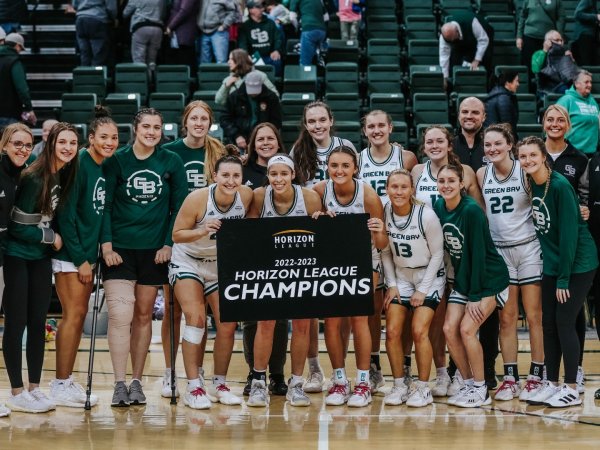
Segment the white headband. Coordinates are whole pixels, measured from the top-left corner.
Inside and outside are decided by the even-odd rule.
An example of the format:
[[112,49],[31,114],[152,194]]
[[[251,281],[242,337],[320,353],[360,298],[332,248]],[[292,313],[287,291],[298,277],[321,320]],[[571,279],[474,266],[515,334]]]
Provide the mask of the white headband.
[[291,168],[293,170],[295,170],[294,163],[292,159],[288,156],[279,154],[280,155],[275,155],[269,159],[267,167],[269,169],[272,165],[277,164],[284,164]]

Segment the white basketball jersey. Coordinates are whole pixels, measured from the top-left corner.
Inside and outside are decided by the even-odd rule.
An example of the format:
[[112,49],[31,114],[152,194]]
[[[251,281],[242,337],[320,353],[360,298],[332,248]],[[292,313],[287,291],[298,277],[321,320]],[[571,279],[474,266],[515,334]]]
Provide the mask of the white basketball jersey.
[[308,214],[305,204],[301,186],[293,185],[294,191],[294,199],[291,206],[287,212],[283,214],[279,214],[276,209],[273,198],[273,190],[271,186],[266,187],[263,205],[260,217],[274,217],[297,216],[307,216]]
[[386,185],[389,174],[394,170],[403,168],[402,152],[402,148],[396,145],[392,145],[391,151],[387,159],[380,163],[375,162],[371,154],[370,148],[366,148],[359,154],[359,174],[361,179],[365,182],[371,185],[381,199],[383,206],[387,203],[389,199],[386,193]]
[[[194,229],[200,228],[210,219],[237,219],[245,217],[246,211],[239,192],[236,193],[234,201],[230,207],[225,211],[221,211],[218,207],[214,198],[215,189],[218,186],[215,184],[210,185],[205,213],[201,220],[196,222]],[[174,246],[178,246],[182,250],[189,256],[196,258],[214,258],[217,256],[215,233],[203,237],[193,242],[187,243],[175,243]]]
[[432,175],[431,168],[431,161],[427,161],[416,183],[415,195],[416,199],[426,204],[427,206],[432,207],[435,202],[440,196],[438,192],[437,182],[437,178]]
[[[408,217],[401,217],[394,214],[390,202],[384,207],[384,218],[387,228],[387,232],[395,267],[398,268],[407,268],[414,269],[427,267],[432,256],[427,241],[424,230],[424,222],[431,220],[438,220],[436,215],[431,208],[421,204],[413,205],[410,213]],[[443,266],[443,260],[440,266],[440,270]]]
[[483,181],[482,192],[486,207],[486,214],[488,218],[490,231],[492,239],[495,243],[505,244],[516,243],[528,240],[536,235],[532,217],[532,210],[529,196],[525,181],[525,175],[520,166],[520,162],[515,160],[509,175],[503,181],[497,178],[493,164],[488,164],[485,170],[485,175]]
[[351,201],[346,204],[341,204],[337,198],[334,189],[334,183],[332,180],[328,180],[326,185],[323,199],[323,203],[326,209],[327,210],[335,212],[337,214],[354,214],[365,213],[364,196],[364,183],[360,180],[355,180],[355,192]]
[[[316,147],[317,159],[317,167],[314,178],[306,182],[304,187],[311,188],[320,181],[325,180],[329,178],[327,168],[327,159],[332,150],[335,148],[343,145],[348,147],[354,149],[354,145],[348,140],[337,137],[331,137],[331,144],[327,147]],[[290,151],[290,155],[293,159],[294,148]]]

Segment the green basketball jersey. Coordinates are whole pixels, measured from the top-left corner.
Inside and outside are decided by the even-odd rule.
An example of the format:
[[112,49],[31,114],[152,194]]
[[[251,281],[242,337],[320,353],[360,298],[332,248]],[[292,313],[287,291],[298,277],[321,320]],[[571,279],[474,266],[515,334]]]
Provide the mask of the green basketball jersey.
[[444,198],[439,198],[433,207],[440,220],[443,232],[445,249],[449,253],[455,273],[454,288],[457,292],[468,297],[469,301],[479,301],[483,298],[495,295],[503,291],[509,285],[509,278],[507,266],[497,251],[492,240],[485,214],[481,207],[470,196],[463,196],[455,209],[451,211],[447,210]]

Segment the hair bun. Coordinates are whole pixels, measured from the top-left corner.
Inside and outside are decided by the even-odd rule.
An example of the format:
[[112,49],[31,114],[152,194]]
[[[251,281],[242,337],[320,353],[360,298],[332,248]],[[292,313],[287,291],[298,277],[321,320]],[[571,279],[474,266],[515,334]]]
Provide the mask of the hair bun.
[[109,108],[105,106],[98,104],[96,104],[94,110],[94,116],[96,119],[106,117],[111,117],[111,112]]

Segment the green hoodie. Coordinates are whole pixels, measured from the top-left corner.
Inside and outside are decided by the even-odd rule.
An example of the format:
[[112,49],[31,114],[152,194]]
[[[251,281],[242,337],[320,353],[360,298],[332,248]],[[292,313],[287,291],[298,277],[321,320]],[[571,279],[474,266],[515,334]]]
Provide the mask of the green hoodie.
[[565,137],[574,147],[588,155],[596,152],[599,136],[599,108],[597,103],[594,99],[591,94],[586,97],[581,96],[573,85],[556,103],[566,108],[569,113],[572,127],[568,134]]

